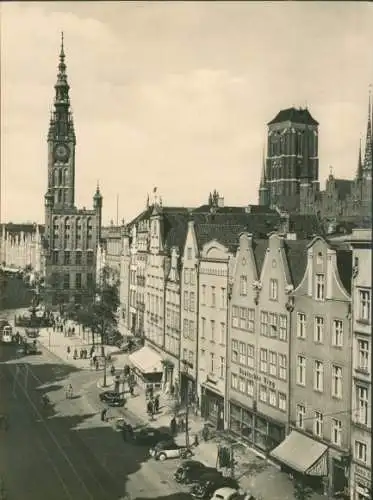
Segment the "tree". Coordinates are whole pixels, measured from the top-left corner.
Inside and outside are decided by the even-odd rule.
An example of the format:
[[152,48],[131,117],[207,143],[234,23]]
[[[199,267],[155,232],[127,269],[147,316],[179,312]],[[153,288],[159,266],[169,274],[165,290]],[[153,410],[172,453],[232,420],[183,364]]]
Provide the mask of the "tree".
[[295,480],[294,485],[294,496],[296,500],[309,500],[312,496],[314,492],[313,491],[304,481],[299,478]]

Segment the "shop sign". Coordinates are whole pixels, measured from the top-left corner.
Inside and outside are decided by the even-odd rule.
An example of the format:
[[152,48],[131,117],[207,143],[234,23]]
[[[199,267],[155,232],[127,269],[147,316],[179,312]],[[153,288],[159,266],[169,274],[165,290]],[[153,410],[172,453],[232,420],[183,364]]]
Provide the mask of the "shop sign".
[[359,476],[368,480],[371,480],[371,471],[362,467],[358,465],[355,465],[355,474]]
[[243,377],[255,380],[263,384],[272,389],[276,389],[276,385],[274,381],[267,377],[263,377],[254,372],[247,369],[244,369],[240,367],[239,370],[239,375]]

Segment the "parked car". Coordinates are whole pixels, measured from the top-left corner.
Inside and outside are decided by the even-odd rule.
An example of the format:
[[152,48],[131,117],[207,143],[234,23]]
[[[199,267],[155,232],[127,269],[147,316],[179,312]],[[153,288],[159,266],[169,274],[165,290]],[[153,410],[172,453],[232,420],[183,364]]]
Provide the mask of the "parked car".
[[207,467],[202,463],[198,461],[192,460],[186,460],[179,466],[174,474],[174,478],[176,482],[186,484],[192,483],[198,480],[202,473],[206,472]]
[[21,354],[26,355],[32,355],[41,354],[41,351],[38,350],[37,345],[35,340],[33,343],[29,343],[25,342],[17,351],[18,352]]
[[125,399],[123,395],[117,392],[113,391],[104,391],[99,394],[100,401],[105,403],[112,407],[123,407],[125,403]]
[[238,484],[236,480],[228,477],[224,477],[217,471],[213,473],[210,472],[205,474],[202,474],[198,481],[193,484],[191,489],[191,493],[195,498],[202,499],[206,499],[211,498],[215,491],[220,488],[227,487],[238,489]]
[[149,451],[151,456],[158,460],[163,461],[169,458],[187,458],[192,456],[192,451],[184,446],[177,445],[172,439],[168,440],[159,442],[153,447]]
[[211,500],[256,500],[254,496],[248,491],[244,493],[240,493],[236,488],[226,487],[225,487],[217,489],[211,498]]
[[132,437],[135,444],[147,446],[151,448],[156,447],[156,445],[163,441],[164,442],[169,442],[173,441],[172,436],[168,432],[162,431],[158,429],[149,427],[144,427],[139,429],[134,429]]

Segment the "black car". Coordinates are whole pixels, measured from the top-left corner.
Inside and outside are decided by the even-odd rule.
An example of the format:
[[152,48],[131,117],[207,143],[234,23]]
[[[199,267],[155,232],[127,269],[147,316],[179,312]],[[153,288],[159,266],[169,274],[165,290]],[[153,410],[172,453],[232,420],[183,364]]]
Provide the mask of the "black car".
[[142,428],[133,430],[132,438],[135,443],[139,445],[143,445],[152,448],[156,446],[159,442],[173,440],[170,434],[166,432],[154,428],[148,427],[144,427]]
[[113,391],[105,391],[99,394],[100,401],[105,403],[112,407],[123,407],[125,403],[125,399],[123,395],[117,392]]
[[198,461],[192,460],[186,460],[179,466],[174,475],[175,482],[186,484],[192,483],[198,480],[201,475],[205,472],[207,468],[204,464]]
[[205,499],[210,498],[217,489],[224,487],[229,487],[237,489],[240,488],[236,480],[228,477],[224,477],[217,471],[214,472],[211,472],[201,475],[197,482],[194,483],[191,489],[191,494],[196,498],[201,499]]

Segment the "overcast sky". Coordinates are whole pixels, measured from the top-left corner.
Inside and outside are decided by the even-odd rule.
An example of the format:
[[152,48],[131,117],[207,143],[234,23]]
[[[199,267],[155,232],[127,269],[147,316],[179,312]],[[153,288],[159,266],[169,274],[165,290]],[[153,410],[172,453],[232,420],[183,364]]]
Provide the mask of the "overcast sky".
[[230,205],[256,203],[266,125],[281,108],[308,105],[311,113],[320,123],[320,177],[323,184],[331,164],[337,177],[352,177],[356,171],[359,139],[365,136],[369,84],[373,82],[373,4],[358,2],[289,2],[285,3],[245,2],[161,2],[59,2],[33,3],[1,2],[1,104],[2,220],[44,222],[43,200],[47,181],[47,151],[46,138],[56,79],[61,29],[65,34],[65,51],[77,140],[76,167],[76,205],[90,207],[98,179],[104,199],[104,223],[116,218],[116,195],[119,194],[119,218],[130,219],[144,208],[147,194],[156,185],[165,205],[194,206],[206,202],[210,191],[216,188]]

